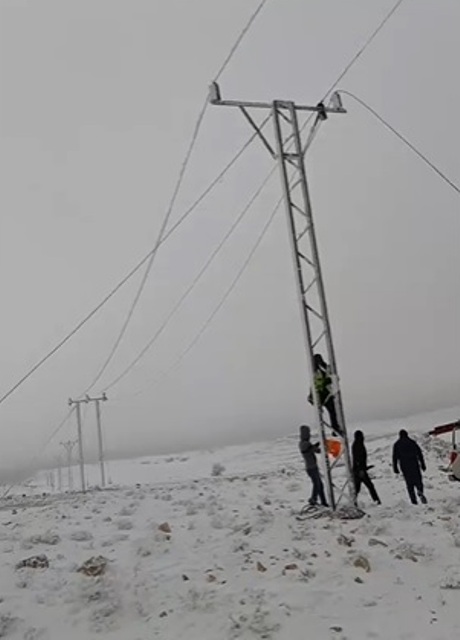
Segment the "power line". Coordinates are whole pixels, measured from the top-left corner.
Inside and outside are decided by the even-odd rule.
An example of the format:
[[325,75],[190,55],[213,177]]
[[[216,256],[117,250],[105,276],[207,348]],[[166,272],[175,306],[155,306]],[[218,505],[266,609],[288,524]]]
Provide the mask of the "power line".
[[[327,99],[329,95],[357,62],[402,4],[405,0],[398,0],[396,3],[386,15],[346,65],[337,78],[324,95],[322,102]],[[125,370],[106,387],[107,390],[119,382],[137,363],[155,342],[158,336],[174,314],[177,308],[175,307],[165,323],[153,338]],[[303,150],[305,155],[317,131],[316,126],[314,125]],[[313,112],[306,120],[302,127],[302,131],[306,128],[313,118]],[[252,19],[254,19],[266,3],[262,1]],[[271,178],[275,171],[276,167],[268,174],[267,181]],[[185,296],[186,298],[194,287],[193,283],[191,289],[186,292]],[[223,70],[223,68],[216,77],[218,79]],[[178,306],[184,301],[180,299]],[[250,20],[249,27],[252,22]]]
[[[152,249],[127,273],[98,304],[61,340],[21,378],[6,392],[0,398],[0,405],[11,395],[53,356],[91,320],[146,263],[155,251],[157,249]],[[164,244],[189,216],[206,198],[215,188],[254,141],[258,134],[254,133],[201,194],[164,236],[160,244]],[[269,120],[268,116],[261,125],[262,129]]]
[[377,36],[401,6],[405,0],[398,0],[388,13],[384,17],[375,30],[371,34],[345,67],[338,77],[325,94],[322,101],[324,101],[328,96],[336,87],[364,53]]
[[460,187],[449,178],[424,154],[402,134],[397,130],[374,109],[362,99],[347,90],[339,90],[339,93],[347,95],[356,101],[367,110],[382,124],[390,131],[410,149],[433,171],[451,188],[460,196]]
[[[152,256],[159,247],[148,252],[139,262],[101,301],[98,305],[81,320],[78,324],[5,393],[0,398],[0,405],[10,396],[54,355],[92,319],[144,265]],[[209,194],[255,138],[258,134],[253,134],[248,141],[227,166],[195,202],[176,224],[165,235],[160,245],[175,231],[195,208]],[[404,0],[399,0],[360,49],[353,57],[327,92],[324,99],[332,92],[340,81],[357,61],[399,7]],[[311,120],[311,115],[302,126],[303,131]]]
[[[34,466],[34,464],[44,452],[48,446],[57,435],[65,426],[71,417],[75,410],[75,406],[72,406],[57,426],[51,433],[45,442],[39,450],[39,451],[35,453],[29,462],[27,466],[29,468]],[[0,500],[4,499],[11,491],[12,489],[20,484],[20,482],[15,482],[7,487],[4,493],[0,496]],[[86,421],[88,407],[85,405],[83,417],[82,422],[83,427]]]
[[[344,68],[335,81],[327,91],[322,101],[324,101],[346,75],[368,48],[402,4],[405,0],[398,0],[389,12],[385,15],[383,19]],[[174,309],[160,329],[151,340],[125,370],[106,387],[107,390],[119,382],[139,361],[156,341],[156,340],[184,300],[191,292],[196,284],[196,281],[186,292],[184,297],[180,299],[178,304]],[[241,33],[230,53],[215,78],[215,82],[219,79],[251,25],[265,5],[268,0],[262,0],[258,7]],[[303,125],[302,130],[307,127],[313,116],[313,113]],[[264,185],[265,185],[275,172],[274,168],[268,175]],[[304,152],[306,152],[312,140],[314,133],[305,146]],[[203,274],[201,271],[197,279],[199,280]]]
[[[337,78],[325,93],[320,103],[325,101],[328,97],[336,88],[341,81],[348,73],[367,49],[400,7],[405,0],[398,0],[388,13],[384,17],[382,21],[378,25],[346,65]],[[301,131],[305,129],[311,121],[315,114],[312,113],[303,125]],[[309,144],[308,141],[303,150],[304,156],[308,148]]]
[[[251,253],[224,296],[220,302],[187,349],[181,355],[165,376],[169,374],[186,356],[200,339],[219,311],[239,281],[272,221],[281,202],[280,200]],[[356,63],[391,18],[401,6],[404,0],[400,0],[396,3],[345,67],[338,77],[325,94],[323,102]],[[386,126],[416,153],[420,158],[458,193],[460,193],[460,189],[451,181],[413,145],[372,109],[360,99],[348,92],[342,91],[342,93],[346,93],[357,100],[372,113]],[[215,78],[217,80],[222,74],[254,20],[263,8],[267,0],[263,0],[240,35],[230,53]],[[156,340],[157,335],[138,356],[138,357],[123,374],[109,385],[114,386],[133,367]],[[220,179],[219,176],[196,202],[192,209],[199,204]],[[131,277],[145,262],[149,257],[154,256],[158,246],[153,251],[149,253],[125,281]],[[170,231],[171,234],[191,211],[189,210]],[[256,135],[252,135],[246,146],[238,153],[242,153]],[[302,128],[303,131],[311,120],[312,116],[307,119]],[[230,163],[229,168],[237,160],[239,154]],[[274,172],[272,170],[267,178],[267,182]],[[203,116],[206,109],[206,105],[203,109]],[[306,144],[305,152],[310,145]],[[190,288],[186,295],[191,292]]]
[[[263,228],[249,254],[224,294],[193,339],[185,349],[174,362],[170,368],[162,374],[160,374],[160,378],[156,380],[154,384],[158,384],[172,373],[182,361],[190,352],[200,340],[228,299],[236,287],[252,259],[268,230],[275,216],[278,211],[283,199],[280,199]],[[137,396],[145,392],[147,388],[142,389],[142,390],[129,395]],[[150,385],[147,389],[151,389]]]
[[[168,238],[205,198],[237,161],[258,135],[255,132],[232,159],[216,177],[200,196],[169,231],[163,238],[164,243]],[[253,196],[245,208],[208,261],[195,280],[193,285],[183,297],[180,302],[181,305],[185,298],[191,291],[222,247],[241,221],[255,200],[271,178],[272,172],[270,172]],[[140,268],[146,261],[152,252],[149,252],[143,259],[110,293],[86,319],[87,322]],[[32,466],[50,443],[67,423],[75,409],[73,406],[47,439],[40,451],[34,455],[28,466]],[[58,347],[59,349],[86,322],[82,321],[75,329]],[[0,499],[5,498],[18,483],[14,483],[8,487]],[[271,116],[267,116],[260,126],[260,130],[264,128]],[[42,364],[58,349],[56,348],[40,363]],[[84,407],[83,424],[86,420],[86,416],[87,406]],[[118,379],[110,384],[108,388],[114,385]],[[170,320],[175,310],[166,320]],[[153,339],[148,347],[153,346]],[[40,364],[35,367],[35,371]],[[132,362],[132,367],[136,364]],[[30,371],[29,375],[33,375]]]
[[[163,233],[153,249],[143,258],[81,322],[5,394],[0,399],[0,404],[3,402],[42,366],[82,328],[135,274],[149,260],[149,264],[140,287],[137,298],[140,296],[158,248],[178,227],[185,219],[211,191],[254,139],[255,133],[241,150],[176,224],[172,227],[168,233],[164,233],[166,229],[167,221],[164,225]],[[346,66],[327,92],[324,97],[323,102],[350,70],[401,5],[404,0],[398,1]],[[268,224],[253,251],[224,297],[190,345],[166,374],[167,375],[175,368],[197,343],[229,296],[239,280],[268,228]],[[355,98],[398,137],[450,186],[459,194],[460,189],[413,145],[363,101],[348,92],[351,97]],[[264,0],[258,7],[239,37],[216,77],[217,80],[225,69],[251,25],[266,3]],[[197,137],[206,108],[205,103],[198,119],[192,141],[183,164],[176,187],[178,192],[193,148],[195,133]],[[66,423],[71,414],[70,412],[58,426],[45,444],[44,449]],[[178,194],[173,194],[171,210]],[[311,117],[304,124],[302,130],[309,124]],[[277,207],[274,212],[269,224],[276,213]],[[135,299],[134,306],[139,301]],[[128,318],[126,325],[130,322]],[[11,487],[5,494],[9,493]]]
[[230,51],[227,57],[224,61],[216,75],[214,79],[216,81],[218,81],[230,62],[253,23],[259,14],[263,9],[268,0],[262,0],[255,11],[250,17],[247,23],[238,37]]
[[153,346],[169,323],[192,292],[220,252],[265,187],[272,176],[271,172],[266,177],[250,199],[217,246],[211,254],[190,285],[173,308],[154,335],[125,369],[117,377],[104,387],[106,392],[120,382],[139,362]]
[[[86,391],[87,392],[94,386],[103,374],[114,355],[122,339],[143,291],[159,247],[184,221],[209,194],[241,156],[254,140],[257,134],[253,134],[232,159],[170,230],[166,233],[166,227],[173,209],[191,156],[195,145],[208,104],[207,97],[197,120],[189,147],[182,165],[176,185],[158,237],[154,247],[105,297],[92,311],[49,352],[32,367],[26,374],[5,393],[0,398],[0,405],[70,340],[93,317],[104,307],[107,303],[143,266],[148,261],[147,267],[135,297],[119,335],[106,361]],[[216,81],[222,75],[255,20],[266,4],[267,0],[262,0],[256,10],[250,17],[215,77]],[[73,409],[71,409],[46,442],[43,449],[47,447],[49,443],[64,426],[72,414]],[[260,128],[264,127],[269,118],[265,119]],[[11,491],[12,486],[5,495]]]
[[[101,378],[115,355],[121,343],[140,300],[152,268],[162,239],[165,233],[168,222],[172,213],[183,182],[184,177],[199,135],[204,117],[209,103],[207,95],[199,114],[193,132],[191,141],[188,148],[167,210],[162,223],[154,248],[139,286],[119,333],[106,359],[93,380],[84,393],[88,393]],[[232,58],[254,21],[265,5],[268,0],[262,0],[255,12],[251,15],[242,32],[238,37],[229,54],[224,61],[217,74],[216,78],[219,78],[227,67]]]
[[139,302],[155,260],[156,255],[164,235],[178,195],[197,140],[208,104],[208,100],[206,99],[201,109],[195,125],[190,143],[180,170],[168,208],[162,222],[159,233],[156,240],[146,268],[137,291],[131,304],[120,331],[106,359],[93,380],[83,393],[88,393],[100,379],[115,355],[122,340]]
[[[225,236],[210,256],[191,284],[181,297],[165,320],[154,335],[125,369],[104,388],[106,392],[120,382],[129,373],[154,345],[164,330],[196,286],[218,254],[226,242],[230,237],[267,184],[272,177],[274,173],[278,168],[276,163],[256,190]],[[311,131],[307,142],[306,149],[308,148],[316,133],[319,120],[313,127]],[[270,117],[269,115],[263,122],[259,129],[263,128]],[[278,209],[280,203],[277,206]]]
[[[162,245],[185,220],[206,198],[220,182],[258,136],[258,132],[254,132],[246,142],[218,175],[213,180],[210,184],[169,230],[163,238]],[[261,130],[265,127],[271,117],[270,115],[264,119],[259,128]],[[152,251],[144,258],[144,262],[152,252]]]
[[[74,410],[74,407],[72,407],[58,425],[52,432],[42,447],[33,456],[29,462],[27,466],[29,468],[33,467],[35,463],[42,454],[49,444],[54,438],[62,429],[66,425],[72,414]],[[8,486],[4,493],[1,495],[0,500],[2,500],[10,493],[12,489],[20,484],[20,480]]]
[[[254,134],[242,149],[184,215],[141,261],[124,277],[94,309],[46,355],[35,365],[14,385],[0,398],[0,404],[16,391],[20,386],[40,368],[82,328],[135,274],[149,260],[153,262],[152,258],[160,246],[178,227],[185,219],[211,191],[227,171],[236,161],[256,136]],[[324,100],[349,71],[400,6],[404,0],[399,0],[344,69],[325,96]],[[217,74],[216,79],[222,74],[255,19],[262,9],[267,0],[263,0],[240,35],[226,60]],[[453,183],[411,144],[394,130],[393,132],[397,135],[454,189],[458,192],[458,187]],[[70,412],[53,433],[45,445],[45,448],[51,439],[58,433],[70,416]],[[195,129],[200,127],[206,107],[204,105]],[[205,329],[201,332],[189,348],[188,352],[200,338]],[[180,173],[185,172],[187,161],[187,155]],[[304,123],[304,128],[308,125],[310,118]],[[179,175],[178,186],[179,191],[181,179]],[[191,155],[193,148],[186,154]],[[392,129],[385,121],[385,125]],[[213,320],[211,316],[209,323]],[[146,274],[143,279],[147,279]]]
[[36,458],[41,453],[63,428],[71,417],[74,411],[74,407],[72,407],[58,425],[52,432],[44,444],[42,449],[39,454],[36,454]]

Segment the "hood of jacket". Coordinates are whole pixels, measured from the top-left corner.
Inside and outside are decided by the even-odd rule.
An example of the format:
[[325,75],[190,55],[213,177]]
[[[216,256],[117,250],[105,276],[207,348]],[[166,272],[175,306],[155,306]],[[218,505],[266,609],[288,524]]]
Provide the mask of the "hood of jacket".
[[301,440],[310,440],[311,435],[311,431],[309,426],[304,425],[300,427],[300,436]]

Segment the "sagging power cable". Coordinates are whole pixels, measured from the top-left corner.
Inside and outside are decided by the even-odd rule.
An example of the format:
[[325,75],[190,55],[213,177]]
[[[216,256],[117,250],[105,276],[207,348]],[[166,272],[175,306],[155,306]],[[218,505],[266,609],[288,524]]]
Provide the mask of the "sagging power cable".
[[452,180],[433,162],[401,133],[373,108],[365,101],[349,91],[340,89],[339,93],[350,97],[356,101],[369,112],[383,125],[410,149],[414,153],[452,189],[460,196],[460,187]]
[[[349,72],[359,59],[365,52],[393,16],[401,6],[405,0],[398,0],[362,45],[345,66],[339,75],[326,92],[320,102],[323,103],[327,100],[337,87],[341,81]],[[302,128],[302,131],[308,126],[315,114],[313,112],[307,119]],[[307,150],[307,144],[303,150],[304,156]]]
[[[345,66],[336,79],[326,92],[321,102],[324,102],[336,88],[339,83],[353,67],[389,21],[396,12],[401,6],[405,0],[398,0],[384,17],[362,45]],[[105,388],[107,390],[111,388],[125,377],[155,342],[158,336],[155,334],[151,341],[144,347],[138,355],[126,369]],[[307,152],[318,130],[317,126],[318,122],[318,114],[303,149],[304,154]],[[313,112],[306,120],[302,126],[300,131],[304,131],[310,123],[315,115]],[[274,174],[276,169],[276,165],[267,176],[267,182]],[[170,318],[170,316],[162,328],[160,328],[160,333],[164,329]],[[172,315],[176,312],[174,309]],[[265,125],[266,121],[262,124]]]
[[[35,453],[28,463],[26,468],[33,469],[37,461],[49,444],[64,427],[67,423],[71,417],[74,411],[75,407],[72,407],[66,414],[55,429],[51,433],[45,442],[39,450]],[[8,486],[0,497],[0,500],[2,500],[8,496],[12,489],[19,485],[21,481],[16,481]]]
[[[0,398],[0,405],[62,348],[68,342],[118,293],[147,262],[156,249],[152,249],[127,273],[95,307],[63,338],[23,376],[7,391]],[[185,221],[191,214],[211,193],[254,141],[258,134],[254,133],[212,181],[208,186],[163,237],[160,246],[166,242],[170,237]],[[268,116],[262,124],[261,129],[265,126],[271,116]]]
[[[47,362],[90,321],[147,262],[156,249],[152,249],[136,265],[84,318],[61,340],[9,389],[0,396],[0,405],[26,382],[29,378]],[[396,11],[400,7],[404,0],[398,1],[361,48],[346,66],[337,79],[326,93],[323,101],[331,93],[360,57]],[[258,134],[254,134],[228,165],[188,211],[164,236],[163,242],[179,227],[188,215],[213,189]],[[310,121],[311,117],[305,121],[302,129],[306,128]],[[254,20],[250,20],[251,25]]]
[[[107,357],[90,384],[83,393],[83,395],[89,392],[99,381],[117,352],[140,300],[154,263],[158,249],[164,236],[169,220],[171,216],[198,138],[206,111],[209,104],[208,95],[206,95],[203,105],[199,113],[193,132],[192,137],[179,173],[179,175],[169,205],[165,214],[152,252],[140,283],[121,328]],[[254,21],[262,10],[268,0],[262,0],[255,11],[250,17],[243,30],[237,38],[228,55],[219,69],[215,77],[216,81],[224,72]]]
[[116,385],[132,371],[154,345],[160,336],[195,288],[219,254],[227,242],[244,218],[273,175],[270,172],[252,196],[217,246],[211,254],[190,285],[174,306],[164,321],[157,330],[154,335],[140,351],[138,354],[124,370],[108,384],[103,388],[106,392]]
[[[154,384],[159,384],[173,372],[196,345],[203,336],[230,296],[235,289],[261,243],[274,219],[284,199],[280,199],[270,215],[250,252],[222,297],[214,308],[192,340],[170,367],[155,380]],[[152,384],[142,390],[126,395],[133,396],[137,396],[151,389]]]

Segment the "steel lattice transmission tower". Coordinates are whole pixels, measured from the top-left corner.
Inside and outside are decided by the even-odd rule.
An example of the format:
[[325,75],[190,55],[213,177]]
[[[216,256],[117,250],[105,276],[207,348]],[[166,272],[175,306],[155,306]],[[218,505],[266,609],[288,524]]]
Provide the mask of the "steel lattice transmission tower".
[[[331,114],[345,114],[339,95],[335,93],[328,107],[321,103],[315,106],[298,105],[291,101],[274,100],[272,103],[222,100],[218,83],[213,83],[210,88],[210,102],[214,105],[238,108],[255,130],[265,146],[279,165],[287,217],[306,347],[312,383],[312,392],[318,429],[320,434],[322,458],[330,506],[335,510],[346,491],[351,505],[357,504],[351,466],[349,446],[338,373],[319,255],[305,166],[304,156],[320,125]],[[341,454],[334,462],[330,461],[327,446],[327,434],[330,427],[325,416],[313,383],[315,369],[314,354],[322,352],[326,354],[334,394],[333,401],[342,443]],[[255,110],[270,111],[274,126],[274,145],[250,113]],[[297,112],[311,112],[316,116],[305,145],[303,147]],[[346,476],[338,485],[337,462],[344,461]]]

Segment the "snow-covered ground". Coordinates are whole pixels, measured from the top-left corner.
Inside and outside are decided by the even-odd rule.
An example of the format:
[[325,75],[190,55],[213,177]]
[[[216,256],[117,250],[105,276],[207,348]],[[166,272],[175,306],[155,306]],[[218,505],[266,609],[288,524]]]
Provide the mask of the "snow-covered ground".
[[[22,497],[23,487],[0,504],[0,638],[32,640],[76,640],[106,637],[111,640],[247,639],[384,640],[444,640],[460,636],[460,483],[451,483],[438,468],[446,464],[448,444],[418,436],[427,456],[428,470],[426,478],[428,506],[411,506],[402,480],[394,477],[389,462],[394,435],[369,438],[368,447],[375,480],[384,506],[374,506],[364,492],[360,498],[367,515],[360,520],[340,520],[327,517],[300,522],[294,517],[305,503],[310,489],[295,438],[212,451],[117,462],[110,465],[112,483],[107,491],[92,490],[84,496],[69,494],[40,496],[44,475],[36,481],[35,496]],[[92,556],[102,556],[109,561],[102,575],[94,578],[76,570]],[[45,553],[49,568],[15,568],[20,561]],[[226,468],[220,476],[212,476],[212,468],[217,462]],[[87,469],[91,483],[97,481],[97,466]]]

